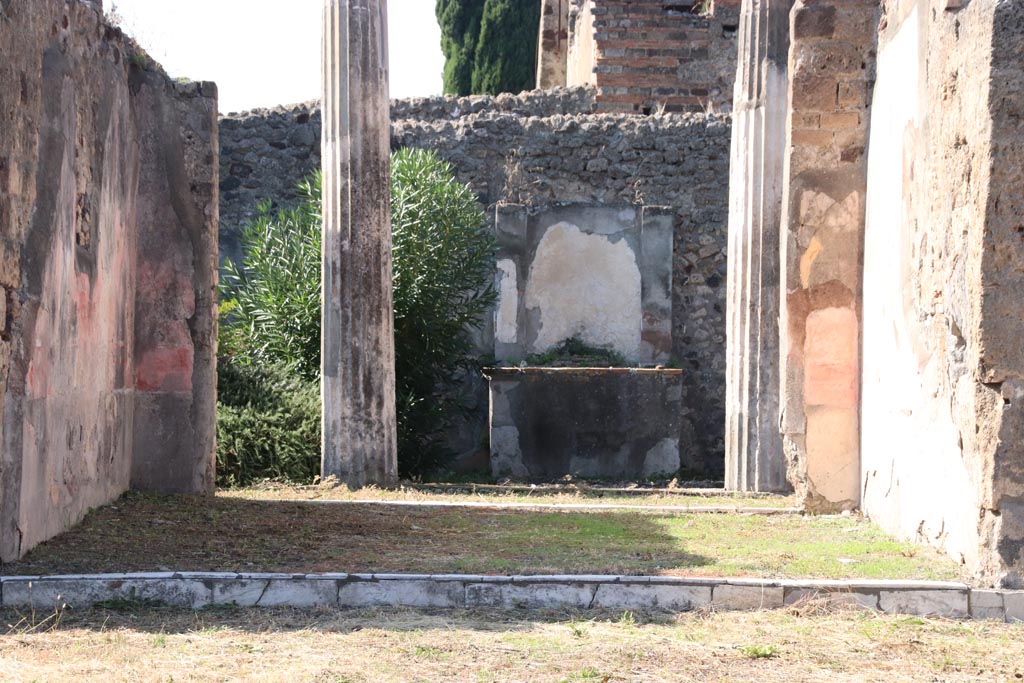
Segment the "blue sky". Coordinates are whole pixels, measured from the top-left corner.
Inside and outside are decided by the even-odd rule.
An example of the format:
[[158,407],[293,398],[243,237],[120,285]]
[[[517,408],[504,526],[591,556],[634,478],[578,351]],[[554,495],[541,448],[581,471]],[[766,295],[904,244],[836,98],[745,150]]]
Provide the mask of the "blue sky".
[[[299,102],[319,98],[322,0],[289,0],[274,2],[267,0],[105,0],[108,10],[112,4],[123,20],[122,25],[171,75],[218,82],[221,113]],[[435,0],[388,0],[392,98],[440,94],[443,59],[440,49],[440,32],[434,16]]]

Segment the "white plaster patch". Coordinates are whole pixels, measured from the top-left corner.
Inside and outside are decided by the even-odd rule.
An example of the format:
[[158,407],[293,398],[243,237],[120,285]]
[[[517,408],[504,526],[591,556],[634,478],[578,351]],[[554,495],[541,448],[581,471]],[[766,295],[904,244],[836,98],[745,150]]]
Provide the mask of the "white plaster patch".
[[614,243],[605,236],[588,234],[575,225],[563,222],[550,227],[540,242],[530,269],[526,292],[526,307],[539,312],[539,328],[530,350],[534,352],[544,352],[566,339],[576,336],[591,345],[613,348],[630,359],[638,359],[640,350],[642,317],[641,276],[636,255],[624,239]]
[[660,441],[646,453],[643,469],[643,476],[648,477],[661,474],[671,474],[677,472],[680,467],[679,443],[678,439],[666,438]]
[[502,259],[497,262],[498,274],[498,281],[497,285],[499,296],[495,317],[495,331],[497,342],[511,344],[517,343],[518,335],[518,285],[517,268],[515,262],[510,259]]

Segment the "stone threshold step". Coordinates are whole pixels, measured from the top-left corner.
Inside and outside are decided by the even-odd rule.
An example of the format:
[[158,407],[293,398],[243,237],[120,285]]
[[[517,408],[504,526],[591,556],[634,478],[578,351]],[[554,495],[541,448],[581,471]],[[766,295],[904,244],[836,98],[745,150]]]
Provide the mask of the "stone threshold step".
[[313,499],[275,499],[245,498],[264,503],[331,505],[430,508],[456,508],[506,510],[565,511],[587,512],[606,511],[642,511],[683,514],[689,513],[712,514],[778,515],[796,515],[804,513],[800,508],[784,508],[741,506],[691,506],[669,505],[641,505],[598,503],[500,503],[469,501],[462,502],[442,501],[335,500]]
[[245,607],[333,607],[342,608],[397,607],[463,609],[468,608],[668,611],[673,612],[707,608],[724,611],[778,609],[816,598],[887,613],[965,619],[993,619],[1024,622],[1024,591],[979,590],[960,583],[869,580],[836,581],[593,575],[490,576],[470,575],[222,573],[197,572],[0,577],[0,608],[48,610],[65,607],[84,609],[96,605],[120,603],[198,609],[221,605]]

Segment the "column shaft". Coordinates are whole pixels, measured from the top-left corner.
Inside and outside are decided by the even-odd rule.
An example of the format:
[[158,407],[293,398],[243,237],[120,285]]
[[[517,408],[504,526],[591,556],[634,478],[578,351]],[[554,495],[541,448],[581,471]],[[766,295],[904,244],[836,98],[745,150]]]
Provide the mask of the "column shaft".
[[744,0],[742,7],[737,81],[735,86],[728,258],[726,488],[742,491],[786,491],[789,487],[779,425],[779,374],[780,236],[785,155],[788,84],[789,14],[794,0]]
[[394,484],[397,478],[397,462],[390,203],[390,142],[386,0],[325,0],[323,47],[323,312],[322,324],[323,476],[334,476],[351,487]]

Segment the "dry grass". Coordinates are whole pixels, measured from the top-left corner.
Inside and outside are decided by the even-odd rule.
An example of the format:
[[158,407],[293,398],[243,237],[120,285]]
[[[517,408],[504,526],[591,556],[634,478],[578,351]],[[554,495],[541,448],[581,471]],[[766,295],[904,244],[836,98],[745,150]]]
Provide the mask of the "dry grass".
[[137,571],[244,571],[517,574],[546,573],[833,578],[958,579],[959,567],[933,550],[893,540],[875,526],[852,517],[827,517],[676,514],[629,511],[577,512],[335,505],[214,498],[157,497],[132,494],[111,506],[93,512],[75,529],[33,550],[23,561],[2,567],[5,575]]
[[796,496],[725,494],[715,488],[700,492],[690,490],[673,492],[665,489],[653,490],[638,488],[630,492],[622,489],[589,485],[583,482],[564,485],[549,485],[504,487],[468,484],[457,484],[435,488],[404,487],[396,490],[379,489],[373,487],[352,491],[345,487],[313,486],[298,486],[269,482],[246,488],[221,490],[218,496],[252,500],[352,500],[520,504],[527,503],[548,505],[617,504],[633,506],[724,507],[769,507],[774,508],[797,507]]
[[640,615],[483,612],[235,610],[198,612],[152,611],[128,613],[99,610],[67,615],[54,632],[0,634],[0,678],[6,683],[52,682],[101,683],[209,683],[227,681],[310,683],[380,683],[425,681],[512,682],[598,682],[739,681],[765,683],[816,682],[1015,682],[1024,678],[1024,626],[998,623],[911,619],[848,611],[802,617],[784,612],[705,614],[653,617]]

